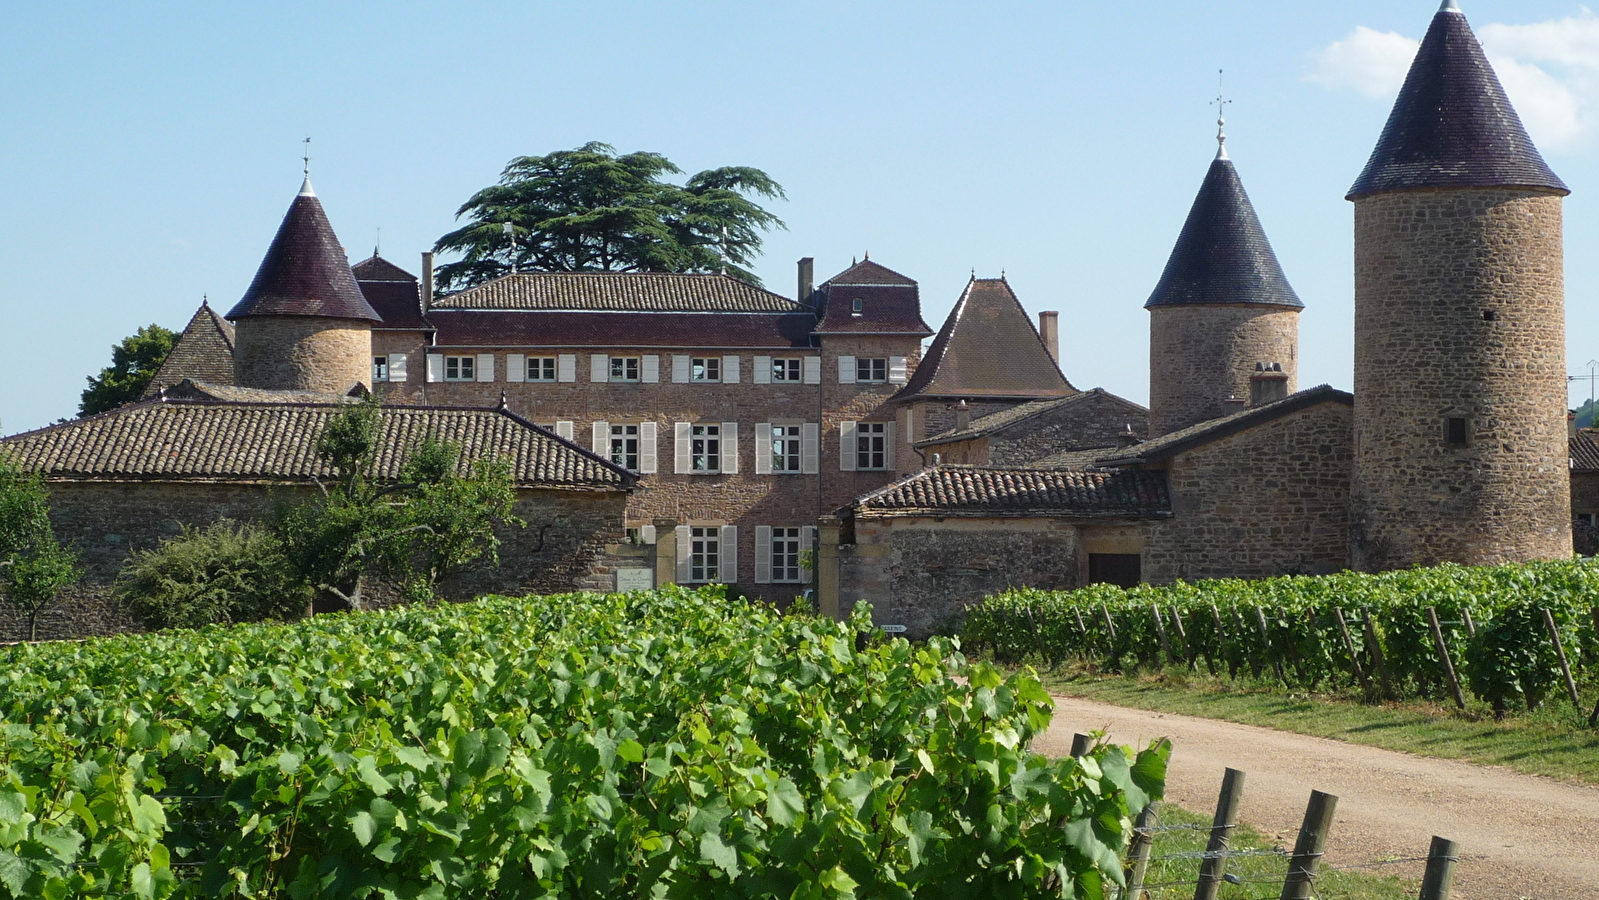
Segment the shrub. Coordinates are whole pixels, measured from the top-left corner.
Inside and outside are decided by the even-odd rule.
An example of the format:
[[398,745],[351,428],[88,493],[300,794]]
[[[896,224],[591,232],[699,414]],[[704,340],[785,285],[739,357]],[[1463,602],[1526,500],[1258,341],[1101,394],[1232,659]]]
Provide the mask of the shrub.
[[134,553],[125,566],[117,587],[117,597],[153,628],[197,628],[205,625],[302,618],[311,599],[309,590],[293,577],[277,539],[267,530],[250,524],[221,520],[203,529],[185,526],[182,533],[151,550]]

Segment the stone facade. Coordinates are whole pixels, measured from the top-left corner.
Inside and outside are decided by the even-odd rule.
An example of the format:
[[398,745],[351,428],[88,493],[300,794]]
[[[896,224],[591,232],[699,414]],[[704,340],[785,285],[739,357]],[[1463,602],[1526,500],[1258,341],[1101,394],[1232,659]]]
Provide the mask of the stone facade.
[[369,385],[372,381],[372,334],[370,323],[364,321],[303,316],[253,316],[239,319],[235,324],[234,384],[246,388],[343,393],[358,383]]
[[1553,193],[1512,189],[1395,191],[1356,200],[1355,458],[1351,520],[1351,564],[1364,572],[1448,562],[1479,565],[1569,557],[1572,545],[1563,300],[1562,199]]
[[1157,306],[1151,308],[1150,353],[1150,435],[1160,436],[1234,412],[1223,403],[1229,398],[1249,399],[1251,377],[1259,363],[1280,364],[1288,382],[1287,393],[1297,392],[1297,351],[1299,310],[1260,304],[1209,304],[1186,306]]

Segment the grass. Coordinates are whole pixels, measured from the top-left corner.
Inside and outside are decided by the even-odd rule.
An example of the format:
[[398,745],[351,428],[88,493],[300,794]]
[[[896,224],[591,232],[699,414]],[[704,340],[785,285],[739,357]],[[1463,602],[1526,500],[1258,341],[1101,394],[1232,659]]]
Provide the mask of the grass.
[[1054,693],[1116,705],[1242,723],[1420,755],[1497,766],[1573,782],[1599,784],[1599,730],[1587,727],[1587,711],[1574,709],[1566,696],[1551,697],[1538,711],[1516,714],[1496,723],[1486,705],[1461,710],[1428,702],[1365,704],[1355,693],[1288,691],[1277,685],[1255,682],[1231,682],[1206,675],[1171,671],[1112,676],[1070,664],[1060,671],[1040,673],[1045,685]]

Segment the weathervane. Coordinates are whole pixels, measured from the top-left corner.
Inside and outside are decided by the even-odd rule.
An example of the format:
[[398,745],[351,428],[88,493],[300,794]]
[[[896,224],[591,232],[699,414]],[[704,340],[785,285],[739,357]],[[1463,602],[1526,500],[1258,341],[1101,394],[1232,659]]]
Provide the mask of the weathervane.
[[1218,78],[1219,88],[1218,97],[1212,103],[1218,107],[1218,118],[1217,122],[1218,130],[1217,138],[1219,147],[1218,157],[1226,159],[1225,107],[1234,101],[1225,99],[1224,70],[1218,70]]
[[303,157],[304,167],[304,174],[307,179],[309,176],[309,166],[311,159],[309,151],[312,138],[308,137],[303,141],[304,147],[304,153]]

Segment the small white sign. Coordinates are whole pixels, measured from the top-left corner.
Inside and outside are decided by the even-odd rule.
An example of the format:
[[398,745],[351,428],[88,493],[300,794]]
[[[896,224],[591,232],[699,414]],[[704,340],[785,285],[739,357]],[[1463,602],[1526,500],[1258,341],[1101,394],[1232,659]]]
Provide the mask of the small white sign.
[[899,634],[904,633],[908,630],[906,626],[902,625],[885,625],[880,626],[881,630],[890,634]]
[[652,569],[644,568],[620,568],[615,571],[615,590],[619,592],[642,591],[652,590],[654,586],[654,573]]

